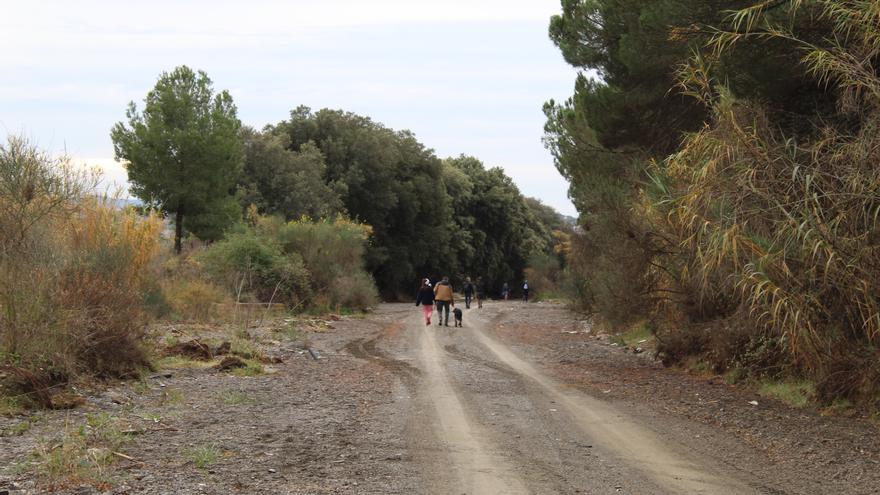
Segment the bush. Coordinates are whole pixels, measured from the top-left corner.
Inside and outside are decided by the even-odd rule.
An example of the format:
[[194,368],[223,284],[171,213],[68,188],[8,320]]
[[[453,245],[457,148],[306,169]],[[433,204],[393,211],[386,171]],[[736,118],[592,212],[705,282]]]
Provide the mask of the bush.
[[308,300],[311,295],[309,275],[300,256],[295,253],[283,254],[277,244],[264,236],[258,236],[254,231],[240,234],[233,234],[223,241],[214,244],[198,255],[198,260],[212,279],[228,289],[239,301],[243,292],[248,291],[261,302],[284,302],[290,306],[294,306]]
[[363,271],[357,271],[347,276],[340,276],[333,281],[327,291],[328,302],[332,305],[332,309],[338,311],[342,308],[364,311],[376,305],[379,300],[379,295],[375,283],[370,275]]
[[277,237],[285,253],[301,256],[311,276],[313,292],[319,295],[314,302],[314,306],[336,310],[342,307],[361,310],[374,306],[379,300],[378,292],[373,278],[364,270],[364,257],[368,240],[373,230],[368,226],[339,217],[333,220],[312,221],[306,218],[290,222],[276,230]]
[[154,283],[152,262],[159,248],[160,221],[154,216],[140,217],[132,211],[119,211],[109,201],[87,196],[98,180],[95,175],[79,171],[65,159],[53,160],[21,139],[10,138],[8,146],[0,146],[0,306],[0,366],[16,370],[10,376],[23,378],[10,385],[26,389],[59,382],[74,374],[89,373],[104,376],[122,376],[133,372],[147,361],[142,346],[146,317],[144,311],[145,289]]
[[340,217],[334,220],[311,221],[307,218],[289,222],[278,230],[277,238],[285,253],[295,253],[301,257],[309,271],[314,288],[319,291],[326,290],[340,277],[363,271],[363,263],[367,241],[372,232],[370,227]]
[[189,280],[178,279],[165,281],[163,291],[174,314],[181,319],[199,322],[210,322],[218,317],[217,306],[227,300],[227,295],[222,289],[207,281],[201,280]]

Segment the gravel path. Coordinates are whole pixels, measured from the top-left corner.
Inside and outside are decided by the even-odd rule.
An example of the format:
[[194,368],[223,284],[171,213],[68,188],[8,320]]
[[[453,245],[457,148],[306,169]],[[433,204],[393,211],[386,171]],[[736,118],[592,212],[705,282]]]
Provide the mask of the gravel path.
[[[555,304],[496,303],[465,311],[464,328],[425,327],[413,305],[383,305],[371,316],[329,322],[329,328],[302,328],[295,339],[280,339],[270,327],[251,330],[257,347],[283,362],[266,365],[267,374],[240,377],[210,368],[163,370],[142,383],[122,383],[88,396],[86,405],[73,411],[51,411],[24,417],[0,418],[0,489],[10,493],[291,494],[352,494],[753,493],[788,494],[880,493],[880,444],[875,426],[859,419],[826,417],[754,396],[710,378],[703,378],[664,368],[645,355],[626,353],[591,334],[582,319]],[[109,463],[97,473],[52,475],[53,465],[33,452],[63,452],[67,434],[100,431],[103,417],[125,436]],[[85,456],[101,455],[99,449],[86,449]]]

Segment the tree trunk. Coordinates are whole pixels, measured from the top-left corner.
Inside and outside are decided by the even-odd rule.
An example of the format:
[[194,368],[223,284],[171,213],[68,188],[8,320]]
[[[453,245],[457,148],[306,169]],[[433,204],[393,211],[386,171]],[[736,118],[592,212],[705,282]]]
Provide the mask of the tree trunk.
[[181,242],[183,229],[182,230],[183,214],[182,208],[178,208],[175,218],[175,238],[174,245],[175,253],[179,255],[182,250],[182,246]]

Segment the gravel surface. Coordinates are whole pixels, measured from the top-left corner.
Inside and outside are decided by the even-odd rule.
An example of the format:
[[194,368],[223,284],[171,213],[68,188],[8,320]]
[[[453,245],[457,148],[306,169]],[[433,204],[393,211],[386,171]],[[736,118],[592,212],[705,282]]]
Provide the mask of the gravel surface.
[[[796,409],[713,379],[664,368],[647,355],[625,352],[593,334],[587,322],[557,304],[498,302],[465,312],[464,328],[424,326],[412,304],[386,304],[365,318],[345,318],[324,322],[301,322],[290,338],[274,330],[289,325],[281,319],[249,331],[254,345],[268,357],[264,375],[240,376],[208,367],[160,370],[141,382],[120,383],[86,395],[86,405],[70,411],[49,411],[0,420],[0,493],[151,494],[271,493],[275,494],[680,493],[860,494],[880,493],[880,441],[875,427],[861,419],[825,417],[810,409]],[[113,452],[83,449],[86,458],[107,455],[114,461],[97,471],[53,473],[71,434],[100,432],[103,417],[125,438]],[[221,329],[187,328],[188,336],[224,338]],[[34,452],[49,452],[41,460]]]

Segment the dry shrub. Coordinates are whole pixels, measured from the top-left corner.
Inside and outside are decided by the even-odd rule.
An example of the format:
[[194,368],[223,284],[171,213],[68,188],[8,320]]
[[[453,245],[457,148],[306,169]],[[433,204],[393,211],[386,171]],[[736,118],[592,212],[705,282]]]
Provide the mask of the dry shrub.
[[379,300],[378,290],[372,277],[364,271],[357,271],[347,276],[340,276],[332,282],[326,291],[325,308],[340,312],[341,308],[345,308],[357,311],[364,311],[376,305]]
[[[720,352],[717,357],[730,362],[744,360],[752,368],[770,367],[815,378],[820,398],[862,398],[880,393],[876,349],[880,344],[880,203],[877,187],[880,179],[880,78],[870,64],[880,55],[876,2],[820,0],[811,5],[819,16],[831,22],[836,35],[821,45],[803,43],[806,67],[837,97],[841,107],[799,136],[785,135],[771,113],[758,103],[738,100],[705,78],[712,68],[693,67],[683,70],[685,86],[714,109],[713,122],[684,141],[680,150],[654,171],[670,185],[664,198],[646,208],[646,215],[666,222],[661,234],[670,240],[668,255],[654,260],[666,270],[665,289],[681,295],[667,314],[678,314],[683,325],[698,323],[699,331],[724,334],[733,350],[713,349],[710,338],[696,343],[672,335],[670,356],[680,355],[676,350]],[[796,36],[764,18],[762,9],[751,9],[736,15],[737,32],[718,34],[712,45],[720,53],[750,35],[798,42]],[[741,321],[731,329],[724,324],[735,315]]]
[[0,237],[0,363],[46,376],[33,378],[32,382],[56,383],[78,373],[90,373],[103,376],[120,376],[131,372],[147,361],[141,346],[145,320],[143,311],[144,289],[153,273],[150,268],[159,246],[160,221],[154,216],[143,216],[114,208],[111,201],[88,196],[96,183],[96,175],[76,169],[67,159],[52,159],[21,139],[11,137],[7,146],[0,148]]
[[163,293],[174,315],[182,320],[200,322],[208,322],[217,320],[220,315],[219,307],[229,299],[228,295],[223,289],[208,281],[197,279],[190,280],[179,278],[163,281]]

